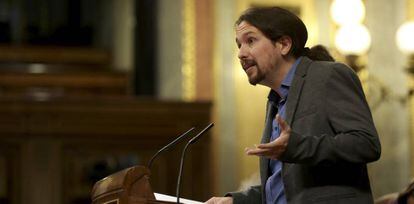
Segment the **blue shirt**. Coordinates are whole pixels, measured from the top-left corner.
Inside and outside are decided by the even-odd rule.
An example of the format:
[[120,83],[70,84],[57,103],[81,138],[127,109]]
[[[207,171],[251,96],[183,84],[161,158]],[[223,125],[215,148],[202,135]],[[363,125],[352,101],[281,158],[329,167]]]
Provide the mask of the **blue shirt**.
[[[278,160],[269,160],[269,169],[270,175],[267,180],[265,185],[266,203],[269,204],[285,204],[287,203],[284,191],[284,188],[281,174],[282,168],[282,162]],[[279,114],[284,120],[286,117],[285,113],[286,105],[285,105],[288,95],[289,91],[297,66],[302,58],[300,56],[292,66],[288,73],[285,77],[281,84],[277,92],[273,90],[270,91],[268,98],[274,107],[277,108]],[[270,141],[272,141],[279,137],[280,131],[277,121],[273,119],[272,122],[272,130],[271,134]]]

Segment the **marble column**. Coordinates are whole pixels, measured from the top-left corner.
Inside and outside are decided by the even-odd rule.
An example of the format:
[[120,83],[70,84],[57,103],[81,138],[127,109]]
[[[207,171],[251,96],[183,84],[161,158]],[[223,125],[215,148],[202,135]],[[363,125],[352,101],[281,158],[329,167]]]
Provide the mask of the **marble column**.
[[385,0],[365,0],[366,8],[366,23],[367,27],[370,31],[372,39],[372,45],[368,55],[368,69],[370,74],[370,78],[374,85],[372,89],[382,89],[386,91],[384,95],[379,95],[380,105],[376,108],[372,110],[374,119],[382,144],[382,154],[380,160],[374,163],[369,165],[370,176],[374,197],[378,197],[387,193],[401,191],[407,184],[409,180],[410,169],[409,134],[409,117],[408,104],[399,99],[407,92],[407,84],[406,73],[403,72],[405,59],[401,52],[398,49],[395,42],[395,33],[399,26],[405,19],[405,0],[397,0],[393,1]]
[[218,123],[214,131],[215,135],[214,142],[216,146],[216,152],[214,156],[216,163],[216,192],[219,196],[228,191],[236,189],[237,185],[236,180],[238,177],[236,150],[238,138],[236,134],[235,110],[235,106],[234,67],[234,40],[234,30],[232,26],[234,24],[235,8],[235,0],[223,1],[215,0],[215,35],[214,70],[215,89],[214,94],[214,105],[215,103],[214,115],[215,119]]
[[182,80],[183,80],[181,68],[182,64],[182,23],[182,1],[160,0],[158,2],[158,17],[157,38],[158,42],[157,55],[157,69],[158,67],[157,76],[157,98],[164,100],[164,99],[171,100],[182,100]]

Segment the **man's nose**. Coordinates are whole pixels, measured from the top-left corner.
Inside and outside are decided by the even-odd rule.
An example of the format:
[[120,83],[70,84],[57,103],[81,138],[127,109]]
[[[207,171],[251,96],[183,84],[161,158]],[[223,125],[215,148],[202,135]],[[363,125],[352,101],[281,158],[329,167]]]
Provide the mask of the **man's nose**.
[[238,53],[238,57],[239,59],[243,59],[247,57],[247,48],[246,50],[245,46],[242,45],[239,49]]

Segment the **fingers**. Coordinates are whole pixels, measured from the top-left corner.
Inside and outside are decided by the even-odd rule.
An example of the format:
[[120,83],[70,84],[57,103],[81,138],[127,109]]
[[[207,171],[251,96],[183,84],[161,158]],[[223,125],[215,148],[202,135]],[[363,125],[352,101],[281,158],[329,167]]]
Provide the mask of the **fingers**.
[[278,159],[278,156],[279,154],[272,151],[268,149],[251,149],[247,151],[246,150],[246,154],[250,156],[253,156],[266,157],[270,159]]
[[245,151],[247,155],[263,156],[266,152],[269,152],[269,150],[267,149],[256,148],[252,149],[247,148]]
[[213,197],[211,198],[207,201],[204,203],[209,204],[232,204],[233,202],[233,198],[231,197]]
[[277,114],[275,119],[276,119],[279,125],[280,129],[280,133],[279,137],[271,142],[257,145],[255,145],[255,148],[245,148],[245,153],[248,155],[258,156],[262,156],[267,157],[273,159],[278,159],[283,153],[286,150],[288,141],[289,140],[291,128],[290,127],[286,121],[282,119],[282,117],[278,114]]
[[207,202],[206,200],[205,204],[214,204],[215,197],[210,198]]
[[258,145],[254,148],[245,148],[245,153],[250,156],[262,156],[267,157],[271,159],[278,159],[282,153],[286,150],[287,144],[286,139],[281,137],[280,137],[275,140],[269,143],[262,144]]
[[259,156],[266,157],[272,159],[278,159],[281,154],[284,150],[284,148],[259,148],[259,146],[256,148],[245,148],[245,153],[250,156]]
[[276,147],[277,145],[277,139],[269,143],[265,143],[257,145],[257,148],[264,149],[271,149]]

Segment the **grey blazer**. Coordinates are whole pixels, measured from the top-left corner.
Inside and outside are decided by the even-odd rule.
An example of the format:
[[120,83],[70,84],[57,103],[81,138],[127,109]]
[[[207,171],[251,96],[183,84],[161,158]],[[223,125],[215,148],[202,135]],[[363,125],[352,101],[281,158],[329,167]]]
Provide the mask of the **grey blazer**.
[[[287,202],[298,204],[326,203],[345,204],[360,204],[373,203],[367,171],[366,164],[379,159],[381,151],[380,142],[372,118],[371,113],[365,98],[360,81],[354,72],[344,64],[332,62],[318,61],[313,61],[306,57],[303,57],[295,73],[286,104],[286,120],[292,129],[288,145],[286,150],[280,159],[283,163],[282,174]],[[264,185],[269,175],[268,168],[269,159],[261,157],[260,164],[261,186],[255,186],[245,191],[229,193],[234,199],[234,204],[245,203],[265,203]],[[272,118],[270,113],[274,107],[268,102],[267,106],[265,127],[261,143],[269,143]]]

